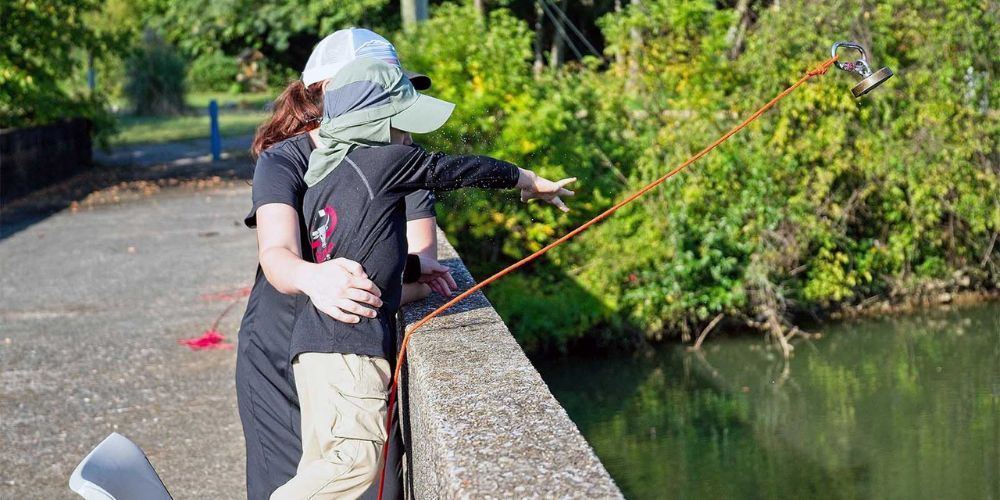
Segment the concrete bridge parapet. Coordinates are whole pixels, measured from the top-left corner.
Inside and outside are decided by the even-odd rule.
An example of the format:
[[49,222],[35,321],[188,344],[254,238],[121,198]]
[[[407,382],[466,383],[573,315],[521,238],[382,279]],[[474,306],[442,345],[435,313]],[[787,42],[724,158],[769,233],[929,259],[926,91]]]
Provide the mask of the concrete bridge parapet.
[[[560,406],[483,293],[477,293],[415,332],[408,349],[408,365],[405,371],[400,401],[404,412],[404,435],[408,441],[407,486],[411,498],[622,498],[622,494],[564,409]],[[473,279],[444,234],[439,231],[439,255],[463,290],[473,285]],[[438,296],[405,308],[401,325],[410,326],[442,303]]]

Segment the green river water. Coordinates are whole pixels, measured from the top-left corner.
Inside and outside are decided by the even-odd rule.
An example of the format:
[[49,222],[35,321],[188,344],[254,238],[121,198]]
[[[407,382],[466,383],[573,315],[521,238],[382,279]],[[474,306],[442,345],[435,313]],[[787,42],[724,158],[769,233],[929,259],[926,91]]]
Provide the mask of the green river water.
[[904,317],[851,321],[823,327],[821,339],[798,343],[786,376],[779,356],[758,338],[709,338],[701,353],[690,353],[679,347],[665,347],[653,355],[612,358],[575,358],[538,365],[542,375],[628,498],[726,499],[731,498],[829,499],[1000,499],[1000,303],[936,310]]

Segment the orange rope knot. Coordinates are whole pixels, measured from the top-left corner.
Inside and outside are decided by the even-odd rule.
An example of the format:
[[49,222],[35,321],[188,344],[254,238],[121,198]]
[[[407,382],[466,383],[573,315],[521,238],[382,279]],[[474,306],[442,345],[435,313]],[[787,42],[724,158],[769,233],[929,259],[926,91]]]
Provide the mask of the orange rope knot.
[[826,61],[819,66],[807,72],[808,77],[812,77],[817,76],[825,74],[832,65],[838,60],[839,56],[835,56],[830,59]]

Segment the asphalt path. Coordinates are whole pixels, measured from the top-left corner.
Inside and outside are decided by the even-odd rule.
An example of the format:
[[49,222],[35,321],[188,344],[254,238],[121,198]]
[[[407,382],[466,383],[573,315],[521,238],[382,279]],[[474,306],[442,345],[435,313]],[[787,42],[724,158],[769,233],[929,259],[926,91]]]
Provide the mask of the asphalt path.
[[[114,430],[139,443],[175,498],[245,498],[243,437],[237,411],[234,386],[235,350],[191,351],[177,340],[201,335],[232,300],[238,302],[218,327],[234,343],[246,298],[228,299],[220,296],[250,285],[256,266],[254,233],[242,226],[242,218],[249,206],[250,187],[243,181],[220,182],[216,177],[213,181],[172,184],[130,197],[116,194],[96,203],[69,207],[44,218],[32,220],[0,240],[0,499],[77,498],[68,488],[68,479],[79,459]],[[5,208],[0,224],[13,224],[12,213]]]

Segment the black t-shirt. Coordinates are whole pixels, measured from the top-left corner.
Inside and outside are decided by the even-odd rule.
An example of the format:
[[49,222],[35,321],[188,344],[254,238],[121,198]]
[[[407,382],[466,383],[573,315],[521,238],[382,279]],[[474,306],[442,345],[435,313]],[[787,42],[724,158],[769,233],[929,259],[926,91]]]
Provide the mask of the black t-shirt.
[[[300,308],[306,304],[303,295],[287,295],[280,292],[267,281],[262,269],[258,266],[254,283],[240,329],[240,355],[248,348],[255,353],[252,362],[256,367],[255,374],[264,378],[293,403],[297,402],[290,364],[289,350],[293,327]],[[260,206],[271,203],[284,203],[298,210],[303,260],[312,261],[307,230],[300,208],[307,187],[303,178],[313,146],[308,134],[302,134],[277,143],[262,153],[256,163],[252,193],[253,206],[244,223],[251,228],[256,227],[256,211]],[[435,216],[433,194],[427,191],[418,191],[406,197],[406,219],[411,220]]]
[[406,258],[405,197],[420,188],[441,191],[465,187],[510,188],[515,186],[519,175],[517,166],[485,156],[453,156],[429,152],[417,146],[388,145],[379,147],[359,148],[349,154],[332,172],[306,191],[301,212],[307,215],[307,229],[314,261],[319,262],[342,257],[359,262],[370,278],[381,290],[383,303],[375,319],[363,318],[356,324],[341,323],[320,312],[310,304],[302,309],[293,329],[290,360],[302,352],[331,352],[359,354],[392,359],[395,352],[395,332],[394,317],[400,305],[403,269]]
[[[260,206],[270,203],[280,203],[289,205],[298,210],[307,187],[303,178],[308,167],[309,157],[314,147],[308,133],[304,133],[274,144],[259,156],[254,173],[252,196],[253,205],[244,222],[248,228],[256,228],[256,211]],[[406,196],[406,220],[410,221],[436,216],[434,194],[428,190],[418,190]],[[300,212],[300,230],[306,229]],[[303,247],[303,259],[307,253],[308,244]],[[304,230],[299,232],[303,235],[303,242],[307,241]]]

